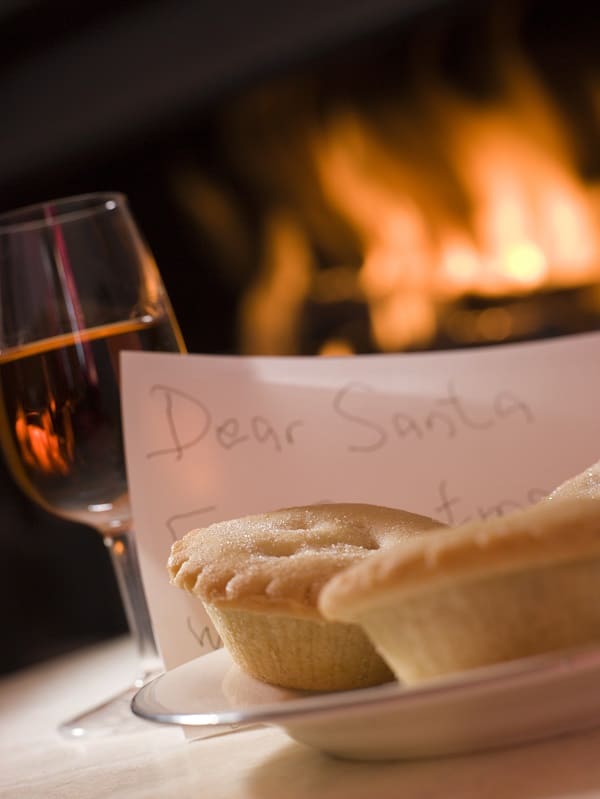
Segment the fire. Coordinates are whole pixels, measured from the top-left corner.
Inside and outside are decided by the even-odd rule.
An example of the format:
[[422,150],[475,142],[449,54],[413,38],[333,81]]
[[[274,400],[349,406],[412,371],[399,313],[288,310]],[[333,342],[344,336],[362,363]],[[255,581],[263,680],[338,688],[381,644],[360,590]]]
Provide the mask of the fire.
[[[389,147],[389,131],[377,127],[373,120],[345,110],[335,115],[314,142],[314,156],[323,191],[330,203],[358,231],[365,252],[358,280],[370,309],[374,336],[380,349],[391,350],[428,343],[436,332],[437,307],[446,300],[468,293],[483,296],[517,295],[547,287],[573,286],[596,280],[600,248],[595,220],[596,208],[589,190],[578,177],[560,118],[530,71],[513,51],[508,62],[502,99],[486,107],[474,106],[437,86],[428,113],[420,121],[439,174],[435,174],[407,138],[398,137],[396,150]],[[491,318],[480,322],[482,339],[509,337],[513,326],[506,317],[490,325]],[[464,200],[465,213],[459,226],[451,204],[440,207],[454,179]],[[388,123],[396,132],[407,128],[400,110]]]
[[[266,209],[260,218],[260,254],[254,279],[240,306],[241,349],[250,353],[292,354],[303,351],[301,338],[308,307],[321,318],[345,301],[367,307],[370,329],[359,343],[386,351],[435,346],[437,337],[444,343],[463,344],[532,336],[544,325],[537,305],[526,298],[598,284],[600,273],[600,230],[596,189],[579,175],[571,128],[538,74],[533,60],[517,49],[514,19],[499,36],[487,60],[493,64],[494,90],[475,100],[437,67],[436,35],[426,31],[417,75],[407,69],[408,82],[367,91],[349,82],[323,100],[328,81],[290,82],[276,83],[249,94],[224,119],[231,160],[260,200],[255,207]],[[194,217],[218,217],[224,254],[235,250],[238,261],[250,248],[241,232],[234,246],[236,228],[244,229],[232,206],[222,207],[226,193],[198,191],[186,194]],[[343,338],[344,321],[336,331],[323,324],[323,335],[313,351],[325,353],[354,352],[352,337]],[[505,5],[498,4],[503,19]]]
[[596,259],[600,250],[595,220],[596,209],[590,192],[578,178],[567,144],[562,140],[560,119],[550,106],[542,90],[513,58],[510,81],[512,102],[505,101],[504,107],[476,111],[459,102],[448,102],[442,114],[447,116],[446,125],[451,132],[451,156],[474,209],[473,218],[474,240],[477,244],[479,267],[474,275],[471,290],[483,294],[509,294],[540,287],[570,285],[592,279],[596,272]]
[[241,321],[245,331],[245,346],[248,352],[270,354],[285,354],[295,352],[301,308],[310,288],[310,276],[314,267],[308,243],[295,222],[289,215],[279,213],[272,216],[265,225],[265,253],[260,278],[249,291],[242,302]]

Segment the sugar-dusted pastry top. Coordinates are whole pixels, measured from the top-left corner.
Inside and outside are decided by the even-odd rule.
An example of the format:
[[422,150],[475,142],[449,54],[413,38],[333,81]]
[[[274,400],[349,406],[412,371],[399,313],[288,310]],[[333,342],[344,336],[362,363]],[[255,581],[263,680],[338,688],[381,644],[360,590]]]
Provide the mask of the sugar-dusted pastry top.
[[318,618],[317,600],[322,587],[338,572],[378,550],[425,531],[442,527],[441,523],[430,518],[400,510],[365,504],[338,504],[334,503],[290,508],[217,523],[190,532],[173,545],[168,563],[171,582],[211,604],[249,610],[297,614]]
[[476,579],[490,575],[536,568],[548,563],[575,560],[600,554],[600,496],[580,495],[550,502],[543,501],[526,509],[508,515],[470,523],[408,541],[402,546],[389,547],[385,553],[378,553],[333,578],[320,595],[319,608],[326,618],[344,621],[355,621],[362,611],[379,604],[382,598],[403,597],[435,589],[459,580]]
[[546,501],[552,501],[561,500],[567,498],[591,498],[600,499],[600,460],[579,474],[567,480],[551,492]]

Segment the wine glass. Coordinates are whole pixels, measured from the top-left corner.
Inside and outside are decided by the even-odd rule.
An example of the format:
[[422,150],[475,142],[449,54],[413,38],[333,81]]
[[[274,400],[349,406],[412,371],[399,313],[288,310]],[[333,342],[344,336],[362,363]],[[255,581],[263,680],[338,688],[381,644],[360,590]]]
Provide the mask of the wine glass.
[[89,525],[100,533],[110,553],[129,625],[139,654],[139,673],[129,690],[59,726],[62,733],[76,738],[95,732],[129,731],[138,723],[129,710],[129,700],[134,691],[161,667],[141,578],[133,535],[123,448],[119,384],[119,352],[125,350],[184,351],[183,341],[154,261],[137,228],[123,194],[95,193],[42,203],[0,215],[0,440],[5,459],[18,485],[38,504],[55,515]]

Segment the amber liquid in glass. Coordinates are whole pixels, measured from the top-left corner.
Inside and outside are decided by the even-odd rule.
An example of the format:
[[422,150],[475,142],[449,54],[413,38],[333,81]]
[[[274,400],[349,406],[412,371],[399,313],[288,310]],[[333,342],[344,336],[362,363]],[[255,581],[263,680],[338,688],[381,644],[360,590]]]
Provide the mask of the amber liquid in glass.
[[88,523],[108,535],[129,529],[130,520],[122,432],[119,384],[119,352],[124,350],[178,351],[182,349],[177,330],[166,315],[159,318],[145,318],[111,324],[83,331],[77,335],[67,334],[6,351],[0,357],[0,437],[9,468],[24,491],[35,501],[54,513],[76,521]]

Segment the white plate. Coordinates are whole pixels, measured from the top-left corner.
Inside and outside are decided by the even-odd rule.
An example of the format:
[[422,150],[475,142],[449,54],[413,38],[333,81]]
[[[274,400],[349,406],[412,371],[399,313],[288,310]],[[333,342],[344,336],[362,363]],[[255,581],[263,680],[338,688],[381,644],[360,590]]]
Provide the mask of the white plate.
[[600,649],[596,648],[550,654],[484,668],[407,689],[396,683],[366,689],[326,694],[307,693],[277,688],[251,679],[234,665],[224,648],[168,671],[141,689],[132,701],[132,709],[138,716],[158,722],[195,726],[266,723],[282,727],[293,739],[329,753],[346,758],[380,760],[416,758],[469,752],[524,742],[589,728],[600,723]]

